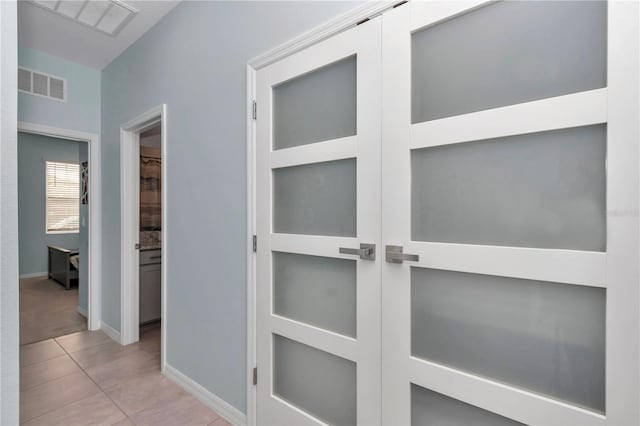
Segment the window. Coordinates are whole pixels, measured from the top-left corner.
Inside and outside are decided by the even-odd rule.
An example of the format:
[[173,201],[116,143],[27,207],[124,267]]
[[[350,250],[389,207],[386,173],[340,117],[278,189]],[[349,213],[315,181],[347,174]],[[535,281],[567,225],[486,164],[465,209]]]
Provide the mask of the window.
[[46,161],[46,227],[47,233],[70,233],[79,231],[79,193],[80,189],[79,164],[74,164]]

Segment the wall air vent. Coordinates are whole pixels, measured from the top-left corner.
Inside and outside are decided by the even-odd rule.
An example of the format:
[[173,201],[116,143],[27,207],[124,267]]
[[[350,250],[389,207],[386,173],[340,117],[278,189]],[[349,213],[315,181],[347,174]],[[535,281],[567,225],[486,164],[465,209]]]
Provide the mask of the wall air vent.
[[59,101],[67,102],[67,83],[65,79],[22,67],[18,67],[18,91]]
[[106,34],[115,37],[130,20],[134,17],[138,10],[120,0],[60,0],[56,1],[48,0],[31,0],[31,3],[62,16]]

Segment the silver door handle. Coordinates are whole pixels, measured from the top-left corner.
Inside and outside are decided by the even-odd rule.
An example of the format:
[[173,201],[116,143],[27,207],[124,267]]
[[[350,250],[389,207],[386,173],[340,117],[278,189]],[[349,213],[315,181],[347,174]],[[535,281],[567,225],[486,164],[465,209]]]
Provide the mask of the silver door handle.
[[339,253],[342,254],[356,255],[360,257],[360,259],[367,260],[375,260],[375,244],[361,243],[359,249],[353,248],[339,247]]
[[419,261],[419,255],[413,254],[403,253],[403,246],[387,245],[385,250],[386,256],[386,261],[390,263],[397,263],[401,264],[404,261],[415,261],[415,262]]

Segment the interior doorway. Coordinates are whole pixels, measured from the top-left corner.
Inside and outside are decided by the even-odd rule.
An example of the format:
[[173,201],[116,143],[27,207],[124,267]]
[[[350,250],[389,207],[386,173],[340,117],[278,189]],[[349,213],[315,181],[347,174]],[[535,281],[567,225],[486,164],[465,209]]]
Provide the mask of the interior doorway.
[[18,125],[18,159],[20,294],[20,344],[28,344],[88,329],[93,330],[100,328],[100,282],[99,267],[100,193],[99,135],[23,122]]
[[161,343],[161,369],[164,370],[166,339],[166,265],[165,261],[166,239],[166,194],[164,187],[166,172],[166,134],[165,105],[161,105],[135,118],[121,127],[121,254],[121,343],[125,345],[139,341],[142,333],[159,331]]

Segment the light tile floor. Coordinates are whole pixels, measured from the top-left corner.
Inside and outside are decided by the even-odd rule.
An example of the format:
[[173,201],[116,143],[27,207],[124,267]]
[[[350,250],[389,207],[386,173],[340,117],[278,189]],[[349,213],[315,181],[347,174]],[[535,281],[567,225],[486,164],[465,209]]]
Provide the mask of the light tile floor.
[[225,426],[229,423],[160,373],[160,327],[156,326],[141,330],[140,342],[126,346],[119,345],[101,331],[84,331],[56,338],[22,346],[20,353],[20,424],[33,425],[159,425],[206,425]]
[[20,344],[23,345],[73,333],[87,329],[86,319],[77,312],[78,300],[78,290],[77,286],[67,290],[60,284],[45,277],[35,277],[20,280]]

